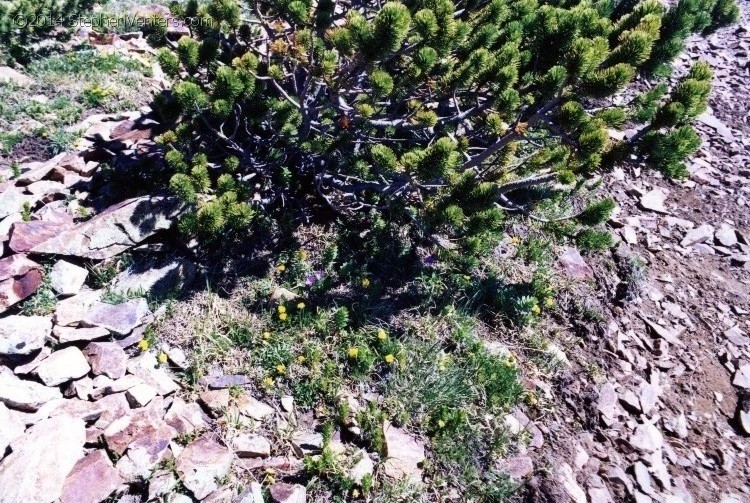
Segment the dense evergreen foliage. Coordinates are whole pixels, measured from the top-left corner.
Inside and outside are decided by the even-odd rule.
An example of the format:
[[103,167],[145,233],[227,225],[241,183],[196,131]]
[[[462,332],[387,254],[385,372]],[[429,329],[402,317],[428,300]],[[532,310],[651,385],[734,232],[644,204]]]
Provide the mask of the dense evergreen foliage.
[[16,0],[0,2],[0,56],[4,53],[6,57],[23,62],[29,58],[30,45],[55,32],[67,32],[67,29],[75,26],[80,16],[89,11],[95,2],[94,0]]
[[[672,178],[686,176],[684,161],[700,144],[689,122],[705,109],[711,81],[710,67],[701,61],[669,88],[671,64],[690,34],[707,34],[739,17],[735,0],[680,0],[669,9],[657,0],[592,1],[494,0],[408,0],[403,2],[261,1],[240,5],[233,0],[215,0],[202,6],[193,0],[173,7],[175,14],[192,22],[194,33],[160,50],[160,65],[175,82],[171,95],[158,96],[157,106],[176,126],[161,137],[172,174],[171,188],[195,208],[181,223],[186,232],[223,237],[230,231],[243,232],[281,207],[303,211],[318,200],[341,215],[375,214],[387,221],[406,224],[423,237],[472,257],[490,249],[507,212],[532,215],[542,197],[574,197],[587,179],[635,153]],[[577,225],[595,225],[607,220],[613,204],[596,200],[588,210],[580,200],[569,207]],[[627,127],[638,131],[628,138],[618,133]]]

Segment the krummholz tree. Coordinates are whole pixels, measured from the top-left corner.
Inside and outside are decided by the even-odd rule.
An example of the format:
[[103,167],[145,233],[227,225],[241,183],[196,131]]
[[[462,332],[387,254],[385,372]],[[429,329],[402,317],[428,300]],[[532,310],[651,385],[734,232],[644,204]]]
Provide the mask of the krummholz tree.
[[[194,208],[180,223],[185,231],[212,237],[250,228],[254,219],[283,207],[302,208],[320,201],[342,216],[370,212],[410,226],[416,234],[469,256],[490,250],[507,212],[545,221],[568,219],[580,227],[600,224],[609,218],[614,202],[591,198],[587,180],[634,155],[674,179],[688,175],[684,162],[701,143],[689,122],[705,110],[713,76],[707,63],[696,62],[687,74],[671,80],[672,64],[691,34],[707,35],[739,18],[735,0],[680,0],[668,8],[658,0],[633,1],[449,0],[411,0],[402,2],[256,1],[243,6],[232,0],[216,0],[202,6],[193,0],[172,10],[194,28],[192,34],[160,50],[160,66],[173,81],[173,92],[157,97],[158,109],[175,127],[159,138],[165,149],[165,162],[173,172],[169,187]],[[537,210],[554,208],[543,218]],[[621,130],[636,130],[627,138]]]
[[95,1],[91,0],[20,0],[6,1],[2,0],[0,4],[0,56],[17,61],[26,62],[30,55],[30,46],[54,32],[64,29],[75,29],[76,25],[83,14],[90,11]]

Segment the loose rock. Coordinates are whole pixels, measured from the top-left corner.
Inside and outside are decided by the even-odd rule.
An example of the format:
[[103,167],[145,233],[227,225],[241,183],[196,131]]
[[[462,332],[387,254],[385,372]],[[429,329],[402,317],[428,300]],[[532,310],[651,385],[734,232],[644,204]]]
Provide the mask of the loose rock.
[[27,355],[43,347],[46,339],[50,334],[52,327],[52,323],[49,317],[39,316],[28,316],[12,315],[4,318],[0,318],[0,354],[9,355]]
[[12,443],[12,453],[0,463],[0,502],[9,503],[52,502],[58,500],[62,494],[66,478],[83,454],[83,447],[85,440],[85,426],[82,420],[64,416],[58,416],[40,422],[29,429],[27,433]]
[[187,445],[183,451],[177,458],[175,468],[183,484],[199,499],[203,499],[219,487],[217,480],[226,476],[231,467],[232,455],[229,450],[207,437],[203,436]]
[[73,295],[78,294],[88,275],[88,271],[84,268],[63,260],[60,260],[54,264],[50,273],[50,281],[52,289],[61,295]]
[[306,503],[306,489],[304,486],[297,484],[276,483],[271,486],[269,490],[273,503]]
[[94,342],[89,344],[85,347],[84,352],[91,367],[91,370],[94,375],[105,375],[113,379],[118,379],[125,376],[128,356],[120,346],[114,343],[108,342]]
[[396,479],[400,479],[404,478],[415,484],[421,484],[422,475],[422,471],[420,467],[425,458],[424,446],[418,441],[402,430],[394,427],[387,420],[383,426],[383,430],[387,457],[383,465],[384,473],[389,477]]
[[62,494],[60,499],[61,503],[98,503],[105,500],[125,482],[120,476],[104,450],[96,450],[79,460],[68,475],[64,483]]
[[58,351],[55,351],[38,365],[35,372],[42,381],[48,386],[55,386],[86,375],[91,369],[83,353],[77,347],[71,346]]

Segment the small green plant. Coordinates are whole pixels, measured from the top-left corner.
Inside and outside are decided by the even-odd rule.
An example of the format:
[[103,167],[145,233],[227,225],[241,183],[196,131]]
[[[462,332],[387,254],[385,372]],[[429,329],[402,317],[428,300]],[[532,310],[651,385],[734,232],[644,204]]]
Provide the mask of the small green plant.
[[69,131],[65,129],[54,129],[51,134],[49,134],[47,138],[48,142],[48,148],[51,154],[54,155],[70,150],[74,145],[76,141],[82,137],[83,132],[78,130],[73,131]]
[[18,161],[14,160],[11,164],[11,169],[13,178],[17,178],[20,177],[22,172],[20,163]]
[[57,296],[51,286],[50,267],[45,267],[42,283],[34,295],[23,303],[21,307],[21,313],[25,315],[45,316],[54,312],[57,304]]
[[110,89],[104,88],[97,84],[96,84],[86,88],[83,92],[83,98],[86,104],[90,107],[99,107],[112,95],[112,91]]
[[22,208],[21,217],[22,217],[22,221],[27,222],[31,221],[31,203],[28,201],[24,201]]
[[22,141],[24,137],[24,134],[19,132],[0,132],[0,152],[6,154],[10,154],[14,147]]

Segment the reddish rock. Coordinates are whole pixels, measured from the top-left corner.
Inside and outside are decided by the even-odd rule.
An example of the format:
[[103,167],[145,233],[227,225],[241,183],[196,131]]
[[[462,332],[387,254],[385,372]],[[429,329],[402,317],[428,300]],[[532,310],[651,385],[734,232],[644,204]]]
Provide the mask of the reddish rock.
[[161,421],[155,428],[148,428],[137,437],[129,446],[127,453],[117,463],[117,469],[120,475],[129,480],[133,480],[137,478],[148,478],[156,467],[165,457],[168,453],[171,440],[177,436],[177,431]]
[[574,248],[569,248],[559,256],[558,261],[567,275],[573,278],[584,279],[589,279],[593,277],[593,271],[584,260],[579,251]]
[[26,253],[36,246],[59,234],[70,227],[67,225],[48,221],[38,220],[34,220],[27,222],[20,222],[14,223],[11,231],[10,248],[17,253]]
[[304,486],[297,484],[275,483],[269,489],[271,498],[274,503],[306,503],[306,489]]
[[43,280],[42,269],[41,265],[26,258],[26,255],[15,255],[0,260],[0,314],[11,306],[35,293],[41,285]]
[[204,413],[199,404],[195,402],[187,403],[181,398],[176,397],[164,418],[165,422],[176,429],[181,434],[191,434],[197,431],[207,429],[210,425],[210,418]]
[[103,397],[95,402],[95,403],[102,405],[105,410],[95,424],[96,427],[102,430],[106,429],[111,423],[117,419],[121,418],[130,414],[130,406],[124,393],[114,393]]
[[166,431],[164,427],[169,428],[174,434],[172,438],[177,435],[177,431],[168,426],[161,418],[158,412],[159,406],[151,406],[133,410],[131,414],[119,417],[112,421],[104,430],[103,434],[109,450],[119,455],[123,454],[131,444],[141,438],[152,437],[159,431]]
[[66,478],[60,499],[61,503],[98,503],[105,500],[125,482],[120,476],[104,450],[96,450],[78,461]]
[[105,375],[113,379],[118,379],[125,376],[128,356],[120,346],[111,342],[94,342],[89,344],[84,348],[84,352],[94,375]]

